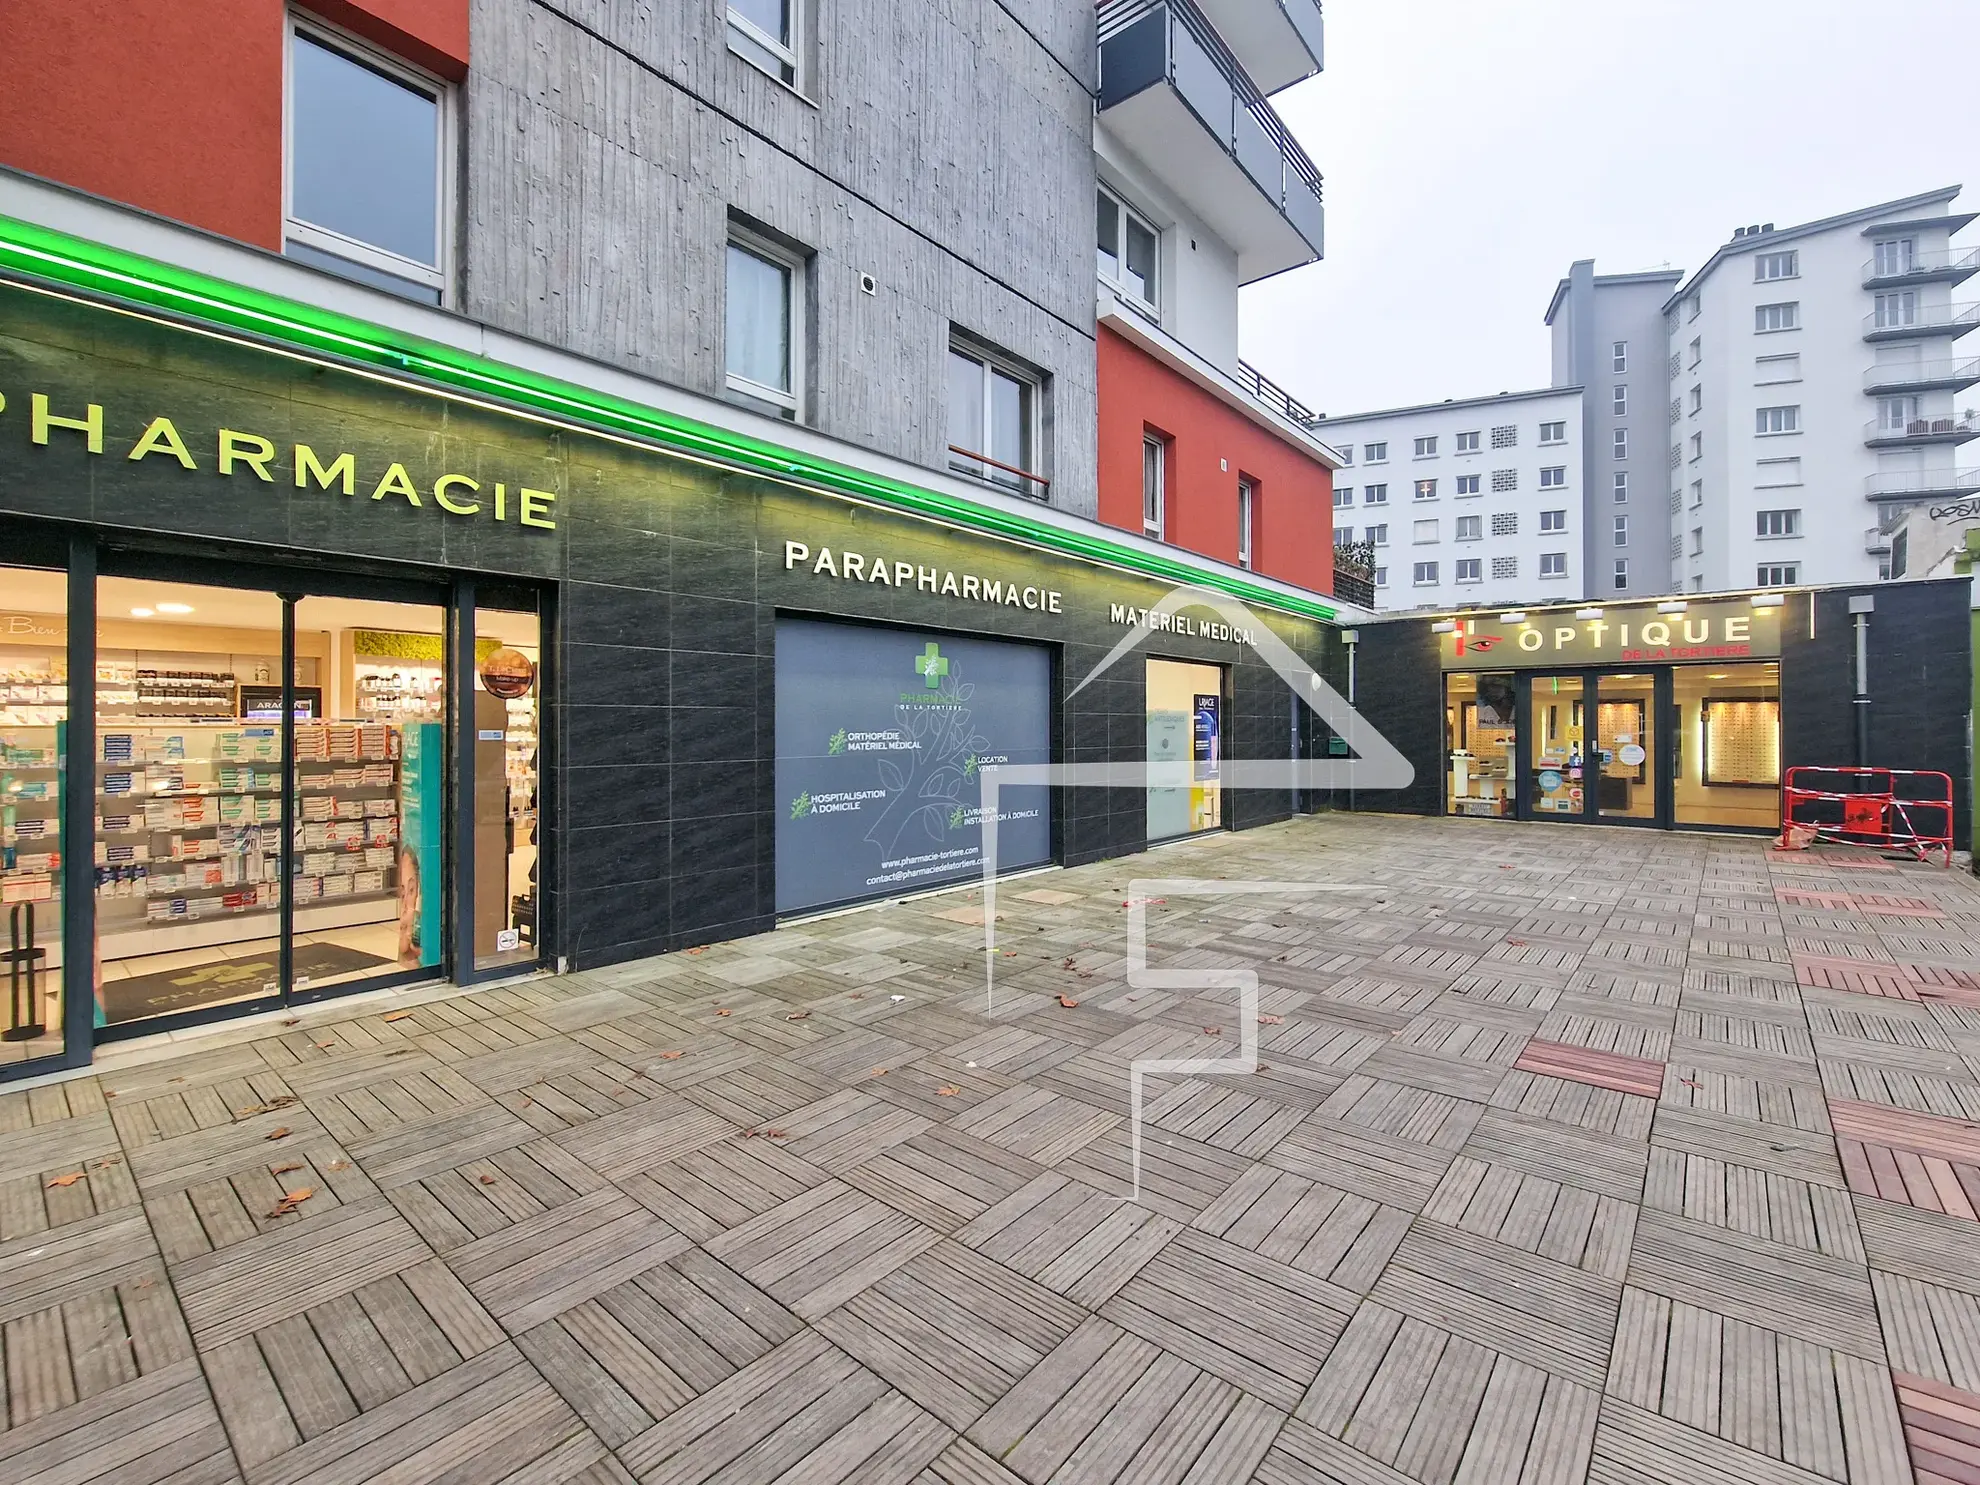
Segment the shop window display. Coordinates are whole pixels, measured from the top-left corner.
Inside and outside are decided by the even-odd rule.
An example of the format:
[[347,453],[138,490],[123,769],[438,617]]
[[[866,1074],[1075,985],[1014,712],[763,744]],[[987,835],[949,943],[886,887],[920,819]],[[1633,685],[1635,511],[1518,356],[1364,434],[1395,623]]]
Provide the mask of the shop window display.
[[4,568],[0,573],[12,609],[0,631],[0,920],[0,953],[5,959],[4,1001],[0,1001],[0,1066],[60,1055],[64,1046],[63,1008],[65,983],[62,805],[68,712],[65,574],[53,571]]
[[1482,674],[1453,674],[1446,678],[1446,731],[1449,762],[1446,778],[1446,809],[1453,814],[1511,817],[1515,808],[1513,761],[1517,749],[1514,680],[1510,674]]
[[1675,820],[1680,825],[1778,829],[1781,746],[1779,667],[1776,662],[1676,667],[1673,696],[1680,756],[1675,776]]

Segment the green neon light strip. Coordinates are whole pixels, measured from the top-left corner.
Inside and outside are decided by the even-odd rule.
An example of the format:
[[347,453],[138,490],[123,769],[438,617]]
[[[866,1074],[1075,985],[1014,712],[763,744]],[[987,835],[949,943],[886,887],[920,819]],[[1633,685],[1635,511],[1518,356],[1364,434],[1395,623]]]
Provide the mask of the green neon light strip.
[[193,320],[508,403],[565,421],[777,479],[848,496],[1079,559],[1166,581],[1207,586],[1261,607],[1322,621],[1334,620],[1337,609],[1170,558],[858,470],[424,340],[379,325],[262,292],[0,215],[0,267],[170,313]]

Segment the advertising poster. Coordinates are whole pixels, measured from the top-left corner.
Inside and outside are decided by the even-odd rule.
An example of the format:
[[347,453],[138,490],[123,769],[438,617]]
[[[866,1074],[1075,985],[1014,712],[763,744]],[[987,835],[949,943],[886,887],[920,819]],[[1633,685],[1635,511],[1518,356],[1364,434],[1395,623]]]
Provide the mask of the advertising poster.
[[[1048,764],[1050,757],[1051,656],[1041,647],[821,621],[779,620],[776,645],[777,910],[791,912],[919,890],[980,874],[983,862],[979,769],[992,764]],[[1006,871],[1051,860],[1050,791],[1042,786],[1000,791],[998,865]]]
[[398,962],[405,967],[430,967],[442,962],[444,942],[442,906],[444,898],[443,847],[445,832],[445,744],[442,725],[436,721],[403,724],[399,811],[401,835],[396,863],[399,904]]

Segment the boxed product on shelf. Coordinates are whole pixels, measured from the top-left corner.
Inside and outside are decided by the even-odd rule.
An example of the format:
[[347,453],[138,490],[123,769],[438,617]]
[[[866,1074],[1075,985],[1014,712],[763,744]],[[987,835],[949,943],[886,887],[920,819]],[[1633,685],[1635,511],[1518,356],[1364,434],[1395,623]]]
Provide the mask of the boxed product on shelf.
[[399,838],[398,825],[396,817],[377,820],[367,822],[367,830],[364,838],[367,845],[374,846],[390,846],[396,844]]
[[334,801],[334,817],[339,820],[362,820],[366,815],[366,801],[359,799],[340,799]]
[[307,798],[301,801],[301,819],[306,822],[320,822],[334,818],[336,801],[327,796]]
[[329,825],[324,822],[303,824],[297,833],[300,845],[307,849],[320,849],[330,844]]
[[[219,760],[280,762],[280,730],[273,728],[249,728],[237,730],[224,730],[214,735],[213,757]],[[298,744],[300,749],[302,729],[298,729]]]
[[134,785],[134,775],[129,772],[120,772],[105,773],[101,783],[101,791],[108,795],[124,795],[132,792]]
[[361,845],[366,837],[362,822],[335,821],[325,827],[329,843],[333,846],[355,847]]
[[131,733],[105,733],[102,738],[102,761],[123,763],[132,761],[135,753],[135,739]]
[[30,873],[22,875],[10,875],[0,882],[0,901],[11,903],[28,902],[42,902],[51,900],[54,894],[54,885],[52,876],[46,873]]
[[278,798],[258,797],[252,800],[253,819],[257,823],[263,823],[279,821],[281,813],[281,802]]
[[341,767],[334,770],[332,776],[337,788],[356,788],[364,786],[366,769],[361,767]]
[[58,852],[24,852],[16,851],[13,856],[9,869],[27,872],[42,872],[51,871],[60,866],[60,856]]
[[107,833],[123,833],[136,829],[141,822],[137,817],[130,815],[99,815],[97,821],[99,831]]
[[147,772],[145,779],[146,792],[153,795],[175,795],[183,792],[187,785],[183,770],[167,768]]
[[390,847],[368,846],[362,851],[362,858],[365,866],[370,869],[381,870],[392,867],[395,854]]
[[349,896],[352,891],[352,877],[347,873],[334,873],[323,876],[323,896],[327,898]]
[[322,895],[322,877],[315,875],[303,875],[295,878],[293,896],[297,903],[318,900]]
[[321,876],[333,870],[337,859],[335,853],[312,851],[305,854],[302,859],[304,874],[312,876]]
[[40,837],[47,834],[53,822],[42,818],[15,818],[8,827],[14,836],[22,838],[31,838]]
[[353,895],[362,895],[384,891],[384,875],[382,871],[372,870],[363,870],[352,873],[351,878]]
[[396,802],[389,798],[374,798],[362,801],[362,813],[364,817],[373,819],[390,818],[397,814]]
[[222,823],[233,824],[251,823],[254,817],[253,800],[245,796],[222,796],[217,801],[218,818]]
[[395,783],[395,772],[390,763],[372,763],[364,766],[360,782],[363,787],[389,787]]

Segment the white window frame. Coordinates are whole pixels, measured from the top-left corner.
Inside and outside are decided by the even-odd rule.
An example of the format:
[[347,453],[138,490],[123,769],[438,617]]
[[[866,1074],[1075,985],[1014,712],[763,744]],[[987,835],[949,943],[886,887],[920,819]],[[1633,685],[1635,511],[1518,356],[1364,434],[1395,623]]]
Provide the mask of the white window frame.
[[1384,566],[1375,566],[1374,571],[1374,586],[1380,589],[1388,587],[1388,568]]
[[1483,516],[1478,514],[1458,516],[1455,521],[1453,540],[1462,542],[1483,540]]
[[1695,337],[1690,341],[1688,346],[1689,358],[1686,369],[1695,369],[1702,363],[1702,337]]
[[1364,506],[1386,506],[1388,502],[1388,483],[1384,481],[1364,485],[1362,497]]
[[1256,489],[1255,481],[1246,476],[1240,476],[1237,489],[1238,515],[1238,565],[1246,570],[1254,567],[1254,532]]
[[1413,501],[1421,504],[1438,500],[1437,480],[1432,478],[1415,480],[1413,488]]
[[1352,508],[1354,504],[1355,490],[1353,486],[1336,486],[1333,492],[1333,506],[1336,510]]
[[[1901,236],[1890,238],[1880,238],[1874,243],[1872,265],[1874,274],[1880,278],[1898,277],[1915,273],[1918,260],[1917,240],[1915,236]],[[1901,266],[1895,262],[1898,257],[1903,260]],[[1902,252],[1891,252],[1900,248]]]
[[1544,579],[1567,577],[1567,554],[1564,552],[1540,553],[1539,577]]
[[1563,444],[1567,441],[1566,428],[1566,420],[1541,423],[1539,430],[1539,441],[1542,446]]
[[1436,457],[1438,440],[1436,436],[1422,436],[1414,438],[1413,446],[1415,458],[1427,458]]
[[1629,393],[1627,384],[1619,383],[1612,386],[1612,414],[1616,416],[1627,416],[1628,412]]
[[[1143,521],[1142,534],[1150,540],[1166,541],[1166,487],[1168,443],[1153,433],[1144,432],[1143,482],[1144,486]],[[1155,457],[1150,460],[1151,451]]]
[[1624,428],[1613,429],[1612,438],[1612,458],[1619,460],[1627,459],[1629,455],[1628,430]]
[[1612,346],[1612,374],[1622,374],[1628,372],[1628,341],[1613,341]]
[[1613,499],[1615,503],[1624,503],[1628,500],[1630,492],[1628,471],[1615,471],[1612,480]]
[[786,40],[774,38],[732,7],[725,5],[727,28],[776,57],[789,71],[789,77],[781,77],[769,71],[756,57],[731,45],[730,52],[748,65],[801,96],[802,71],[801,66],[804,0],[791,0],[786,12],[791,36]]
[[1756,510],[1756,539],[1773,540],[1799,538],[1802,534],[1800,508],[1774,508]]
[[[1799,277],[1798,250],[1784,250],[1776,252],[1758,254],[1755,258],[1754,283],[1766,283]],[[1768,271],[1773,268],[1780,271]]]
[[1456,452],[1461,454],[1481,452],[1481,431],[1475,430],[1456,433]]
[[1388,523],[1382,522],[1365,528],[1365,539],[1371,546],[1380,547],[1388,545]]
[[[1799,301],[1783,301],[1755,306],[1755,334],[1774,334],[1795,332],[1801,328],[1799,316]],[[1781,322],[1773,324],[1765,323],[1770,318]]]
[[1550,466],[1541,468],[1539,472],[1539,488],[1546,489],[1565,488],[1567,484],[1566,466]]
[[1702,527],[1691,527],[1689,533],[1689,556],[1694,557],[1702,557],[1704,550],[1704,532]]
[[1440,582],[1440,565],[1437,561],[1415,562],[1412,568],[1412,578],[1413,586],[1420,587],[1438,586]]
[[1762,407],[1755,408],[1755,437],[1775,437],[1797,435],[1802,431],[1800,420],[1800,404]]
[[1689,509],[1701,509],[1703,504],[1703,480],[1692,480],[1690,484],[1690,494]]
[[1629,559],[1625,558],[1614,559],[1613,574],[1613,585],[1616,590],[1626,590],[1629,580]]
[[[284,237],[383,274],[438,291],[442,307],[452,307],[456,298],[453,287],[456,155],[458,146],[457,93],[452,83],[401,60],[336,26],[287,12],[283,44],[282,192]],[[436,265],[427,265],[297,217],[293,208],[294,166],[294,48],[298,35],[329,50],[344,53],[357,62],[434,99],[439,138],[436,151],[435,222]]]
[[790,391],[769,387],[727,370],[726,327],[724,345],[725,387],[738,395],[779,408],[793,421],[803,422],[807,333],[805,320],[807,260],[803,255],[731,221],[724,243],[724,285],[726,326],[727,250],[731,245],[765,262],[773,263],[785,269],[790,331],[787,348]]
[[1626,547],[1629,543],[1629,515],[1613,516],[1612,545],[1619,547]]
[[950,353],[978,363],[983,369],[982,387],[983,395],[982,423],[986,443],[995,444],[992,420],[994,385],[990,372],[997,371],[1024,388],[1023,436],[1021,441],[1031,465],[1040,467],[1021,471],[1014,486],[998,477],[1008,472],[984,462],[990,456],[984,451],[959,452],[952,446],[947,446],[950,470],[1032,499],[1047,499],[1051,482],[1044,472],[1041,441],[1043,386],[1040,376],[1008,356],[953,332],[949,344]]
[[1162,271],[1163,233],[1146,215],[1130,206],[1118,192],[1102,183],[1096,186],[1096,195],[1105,197],[1114,204],[1119,214],[1121,238],[1116,244],[1115,260],[1124,270],[1126,263],[1126,236],[1130,219],[1140,224],[1154,239],[1155,260],[1149,284],[1149,293],[1145,296],[1133,287],[1122,271],[1113,275],[1099,274],[1100,278],[1129,302],[1159,320],[1161,313],[1161,296],[1160,287]]
[[1384,463],[1388,462],[1388,442],[1384,440],[1365,444],[1363,450],[1363,465]]
[[1352,545],[1354,540],[1353,534],[1354,528],[1350,525],[1335,528],[1334,536],[1336,549]]
[[1481,494],[1482,477],[1476,473],[1456,476],[1455,495],[1459,497],[1475,497]]
[[1539,511],[1539,529],[1542,534],[1565,532],[1567,528],[1567,513],[1565,509]]
[[[1453,581],[1460,584],[1479,583],[1483,581],[1483,564],[1480,558],[1455,559]],[[1471,569],[1468,576],[1466,568]]]
[[1756,587],[1767,588],[1795,586],[1799,580],[1799,562],[1791,563],[1765,563],[1756,565]]
[[1688,391],[1688,415],[1695,416],[1702,413],[1703,400],[1702,395],[1702,384],[1694,384]]

